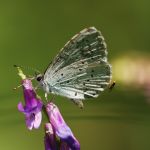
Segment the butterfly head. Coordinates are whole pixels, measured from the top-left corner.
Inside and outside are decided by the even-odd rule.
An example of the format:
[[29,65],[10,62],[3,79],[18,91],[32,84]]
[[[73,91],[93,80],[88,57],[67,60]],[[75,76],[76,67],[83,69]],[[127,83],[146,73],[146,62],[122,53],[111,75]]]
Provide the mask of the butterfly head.
[[36,77],[35,78],[39,84],[44,90],[46,93],[49,93],[50,91],[49,85],[48,87],[44,80],[44,75],[42,74],[36,74]]
[[36,74],[36,79],[39,83],[40,82],[43,80],[43,75],[41,74]]
[[45,86],[44,81],[44,76],[41,74],[36,74],[35,77],[36,81],[38,82],[40,86],[44,88],[44,84]]

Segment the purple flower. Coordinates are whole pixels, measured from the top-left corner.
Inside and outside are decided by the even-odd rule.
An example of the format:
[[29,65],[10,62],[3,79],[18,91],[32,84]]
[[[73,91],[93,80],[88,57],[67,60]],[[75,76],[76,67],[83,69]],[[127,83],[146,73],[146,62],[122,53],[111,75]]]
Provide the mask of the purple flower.
[[67,144],[67,143],[61,141],[60,146],[60,150],[71,150]]
[[25,106],[23,106],[22,102],[19,102],[18,107],[18,109],[19,111],[24,113],[25,115],[26,125],[29,130],[32,130],[32,128],[37,128],[35,129],[39,128],[40,124],[41,124],[42,116],[41,110],[43,105],[41,100],[37,98],[37,96],[32,86],[32,84],[31,80],[27,79],[23,79],[22,81],[24,96],[25,102]]
[[52,125],[50,123],[46,123],[45,126],[45,135],[44,140],[45,146],[45,150],[57,150],[56,143],[56,137],[53,130]]
[[65,122],[57,106],[55,105],[51,102],[46,105],[46,111],[48,115],[49,119],[50,122],[53,128],[53,129],[56,134],[60,139],[61,143],[61,148],[59,149],[64,150],[80,150],[80,145],[78,141],[74,136],[71,130]]

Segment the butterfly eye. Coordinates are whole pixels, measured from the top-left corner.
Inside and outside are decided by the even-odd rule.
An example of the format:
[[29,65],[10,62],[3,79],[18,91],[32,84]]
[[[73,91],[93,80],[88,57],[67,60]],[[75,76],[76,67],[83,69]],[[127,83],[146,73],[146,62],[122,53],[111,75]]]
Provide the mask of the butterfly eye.
[[38,76],[36,79],[37,81],[41,81],[42,80],[42,76]]

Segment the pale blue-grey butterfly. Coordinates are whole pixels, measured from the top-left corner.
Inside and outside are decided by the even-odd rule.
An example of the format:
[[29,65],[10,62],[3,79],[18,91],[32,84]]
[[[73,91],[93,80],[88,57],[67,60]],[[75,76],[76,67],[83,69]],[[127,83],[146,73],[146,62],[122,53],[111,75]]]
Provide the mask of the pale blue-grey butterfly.
[[83,107],[82,99],[91,98],[96,98],[110,83],[112,76],[111,66],[107,60],[107,50],[105,41],[100,31],[99,31],[94,27],[90,27],[81,31],[70,39],[60,51],[58,55],[54,59],[50,65],[47,68],[43,75],[37,75],[36,79],[39,83],[46,93],[51,93],[67,97],[75,102],[78,106]]

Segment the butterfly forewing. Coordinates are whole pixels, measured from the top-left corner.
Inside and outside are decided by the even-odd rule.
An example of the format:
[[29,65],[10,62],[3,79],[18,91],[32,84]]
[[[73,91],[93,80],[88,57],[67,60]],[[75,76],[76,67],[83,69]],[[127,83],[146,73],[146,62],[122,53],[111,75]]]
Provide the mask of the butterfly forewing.
[[61,95],[69,98],[76,99],[84,99],[87,97],[97,97],[101,91],[103,91],[108,85],[111,79],[111,67],[107,61],[107,53],[106,44],[103,37],[99,31],[95,28],[94,27],[90,27],[83,30],[78,34],[73,37],[70,41],[66,43],[66,45],[62,48],[60,52],[52,62],[51,64],[46,71],[44,75],[44,81],[48,84],[49,88],[53,93]]

